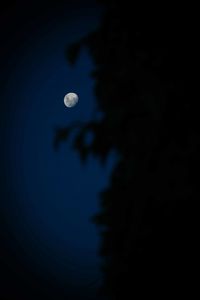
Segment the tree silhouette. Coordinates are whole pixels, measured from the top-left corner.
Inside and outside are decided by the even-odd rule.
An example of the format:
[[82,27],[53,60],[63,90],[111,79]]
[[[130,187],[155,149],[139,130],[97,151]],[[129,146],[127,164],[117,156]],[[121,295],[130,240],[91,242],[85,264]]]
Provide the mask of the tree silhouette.
[[[71,64],[75,63],[82,47],[87,47],[94,62],[95,67],[91,75],[95,80],[95,92],[98,109],[102,114],[101,120],[93,120],[86,124],[80,125],[80,129],[73,142],[74,149],[78,151],[83,162],[92,154],[104,162],[113,149],[118,153],[119,159],[113,169],[109,187],[100,194],[101,211],[93,218],[93,222],[101,228],[102,241],[100,253],[104,258],[104,282],[102,291],[112,299],[123,299],[126,291],[132,296],[146,292],[161,299],[168,294],[176,294],[185,289],[188,282],[186,251],[185,243],[189,243],[189,228],[188,223],[192,213],[191,202],[199,199],[198,179],[194,176],[194,171],[199,168],[198,149],[199,138],[198,125],[198,116],[193,99],[189,98],[186,89],[188,78],[186,70],[190,64],[185,50],[186,33],[180,30],[179,26],[156,28],[149,26],[141,27],[142,21],[134,24],[129,12],[131,6],[125,6],[122,1],[98,1],[104,3],[105,11],[99,28],[67,49],[66,55]],[[56,133],[56,145],[67,138],[67,134],[72,128],[58,129]],[[89,146],[85,141],[85,137],[88,132],[93,132],[93,140]],[[182,281],[182,287],[178,282],[177,278]]]

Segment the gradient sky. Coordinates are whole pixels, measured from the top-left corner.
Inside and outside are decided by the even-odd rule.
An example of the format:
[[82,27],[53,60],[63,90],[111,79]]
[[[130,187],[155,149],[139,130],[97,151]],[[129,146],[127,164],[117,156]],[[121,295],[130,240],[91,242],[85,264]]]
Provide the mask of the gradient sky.
[[[16,248],[17,257],[28,269],[42,280],[52,283],[66,294],[67,285],[71,289],[84,286],[101,276],[99,269],[100,260],[97,253],[100,242],[97,229],[88,219],[99,209],[98,198],[98,192],[108,185],[109,174],[114,161],[113,155],[104,169],[93,157],[85,166],[81,165],[78,155],[72,149],[69,142],[62,144],[58,152],[53,151],[53,139],[56,127],[67,125],[74,121],[86,121],[90,119],[95,108],[95,98],[93,92],[94,81],[89,77],[93,66],[86,49],[83,50],[75,67],[68,65],[64,55],[65,47],[78,40],[97,27],[103,10],[91,1],[86,1],[84,6],[77,2],[73,5],[51,6],[39,13],[37,7],[33,9],[26,7],[26,13],[18,7],[14,6],[4,13],[0,25],[7,29],[3,31],[3,46],[1,52],[1,87],[0,91],[1,101],[1,182],[1,210],[4,221],[2,228],[10,234],[6,239],[9,248]],[[63,103],[63,97],[68,92],[76,92],[79,96],[79,102],[75,108],[67,109]]]

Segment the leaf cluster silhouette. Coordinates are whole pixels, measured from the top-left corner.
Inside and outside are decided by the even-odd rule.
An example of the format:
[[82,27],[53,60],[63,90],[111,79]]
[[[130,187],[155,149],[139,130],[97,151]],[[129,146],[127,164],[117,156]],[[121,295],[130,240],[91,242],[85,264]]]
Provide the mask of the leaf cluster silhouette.
[[[194,99],[188,96],[187,85],[189,76],[187,72],[190,62],[185,46],[186,32],[178,26],[141,26],[142,21],[133,22],[129,12],[130,6],[125,6],[122,1],[111,1],[103,2],[105,9],[99,28],[73,45],[65,53],[70,63],[74,65],[82,47],[87,47],[94,63],[94,69],[91,75],[95,82],[95,93],[98,109],[102,114],[101,120],[93,120],[86,124],[81,125],[79,131],[74,139],[74,147],[79,153],[83,162],[91,154],[96,156],[100,161],[105,162],[113,149],[117,152],[119,158],[113,169],[108,188],[100,194],[101,210],[92,220],[101,228],[102,241],[100,253],[104,258],[104,284],[102,290],[113,299],[124,299],[124,294],[128,289],[132,296],[137,291],[147,291],[155,296],[161,290],[160,299],[173,292],[175,296],[186,287],[179,285],[179,281],[189,283],[188,274],[186,270],[189,264],[186,258],[186,244],[190,242],[190,232],[188,223],[192,213],[191,202],[198,201],[199,197],[198,179],[195,175],[199,168],[198,147],[199,140],[198,123],[199,118]],[[57,132],[57,142],[66,139],[66,129]],[[89,146],[85,141],[85,137],[88,132],[92,132],[94,138]]]

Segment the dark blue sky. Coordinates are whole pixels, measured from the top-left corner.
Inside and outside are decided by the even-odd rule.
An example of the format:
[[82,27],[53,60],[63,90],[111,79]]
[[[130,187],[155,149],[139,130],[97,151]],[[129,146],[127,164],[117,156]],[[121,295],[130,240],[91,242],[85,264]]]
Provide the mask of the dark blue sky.
[[[88,219],[99,210],[98,194],[108,183],[108,178],[114,159],[112,156],[104,168],[92,157],[85,166],[81,165],[78,155],[72,149],[69,143],[62,144],[58,152],[53,151],[53,140],[56,127],[67,125],[74,121],[86,121],[90,119],[95,109],[95,97],[93,93],[94,83],[90,77],[93,65],[87,52],[84,48],[74,68],[67,64],[64,53],[66,46],[86,35],[98,26],[102,10],[92,1],[88,1],[84,8],[82,4],[52,6],[39,15],[37,8],[31,14],[31,9],[26,13],[18,7],[10,7],[9,13],[4,13],[2,21],[3,26],[10,25],[5,28],[3,39],[4,46],[1,52],[1,117],[1,211],[4,219],[3,230],[9,232],[8,247],[16,247],[19,258],[35,276],[39,276],[41,281],[52,283],[58,288],[63,290],[63,295],[67,295],[67,289],[74,290],[86,285],[101,276],[99,269],[100,259],[98,255],[98,247],[100,242],[97,229]],[[79,104],[70,110],[63,105],[63,97],[68,92],[76,92],[79,96]]]

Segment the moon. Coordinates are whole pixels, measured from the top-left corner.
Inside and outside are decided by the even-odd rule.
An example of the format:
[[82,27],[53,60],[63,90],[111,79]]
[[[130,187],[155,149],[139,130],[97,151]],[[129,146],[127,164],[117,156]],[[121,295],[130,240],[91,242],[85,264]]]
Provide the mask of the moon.
[[75,93],[70,93],[66,94],[64,98],[64,102],[65,106],[69,108],[73,107],[77,104],[78,100],[79,99],[77,94]]

